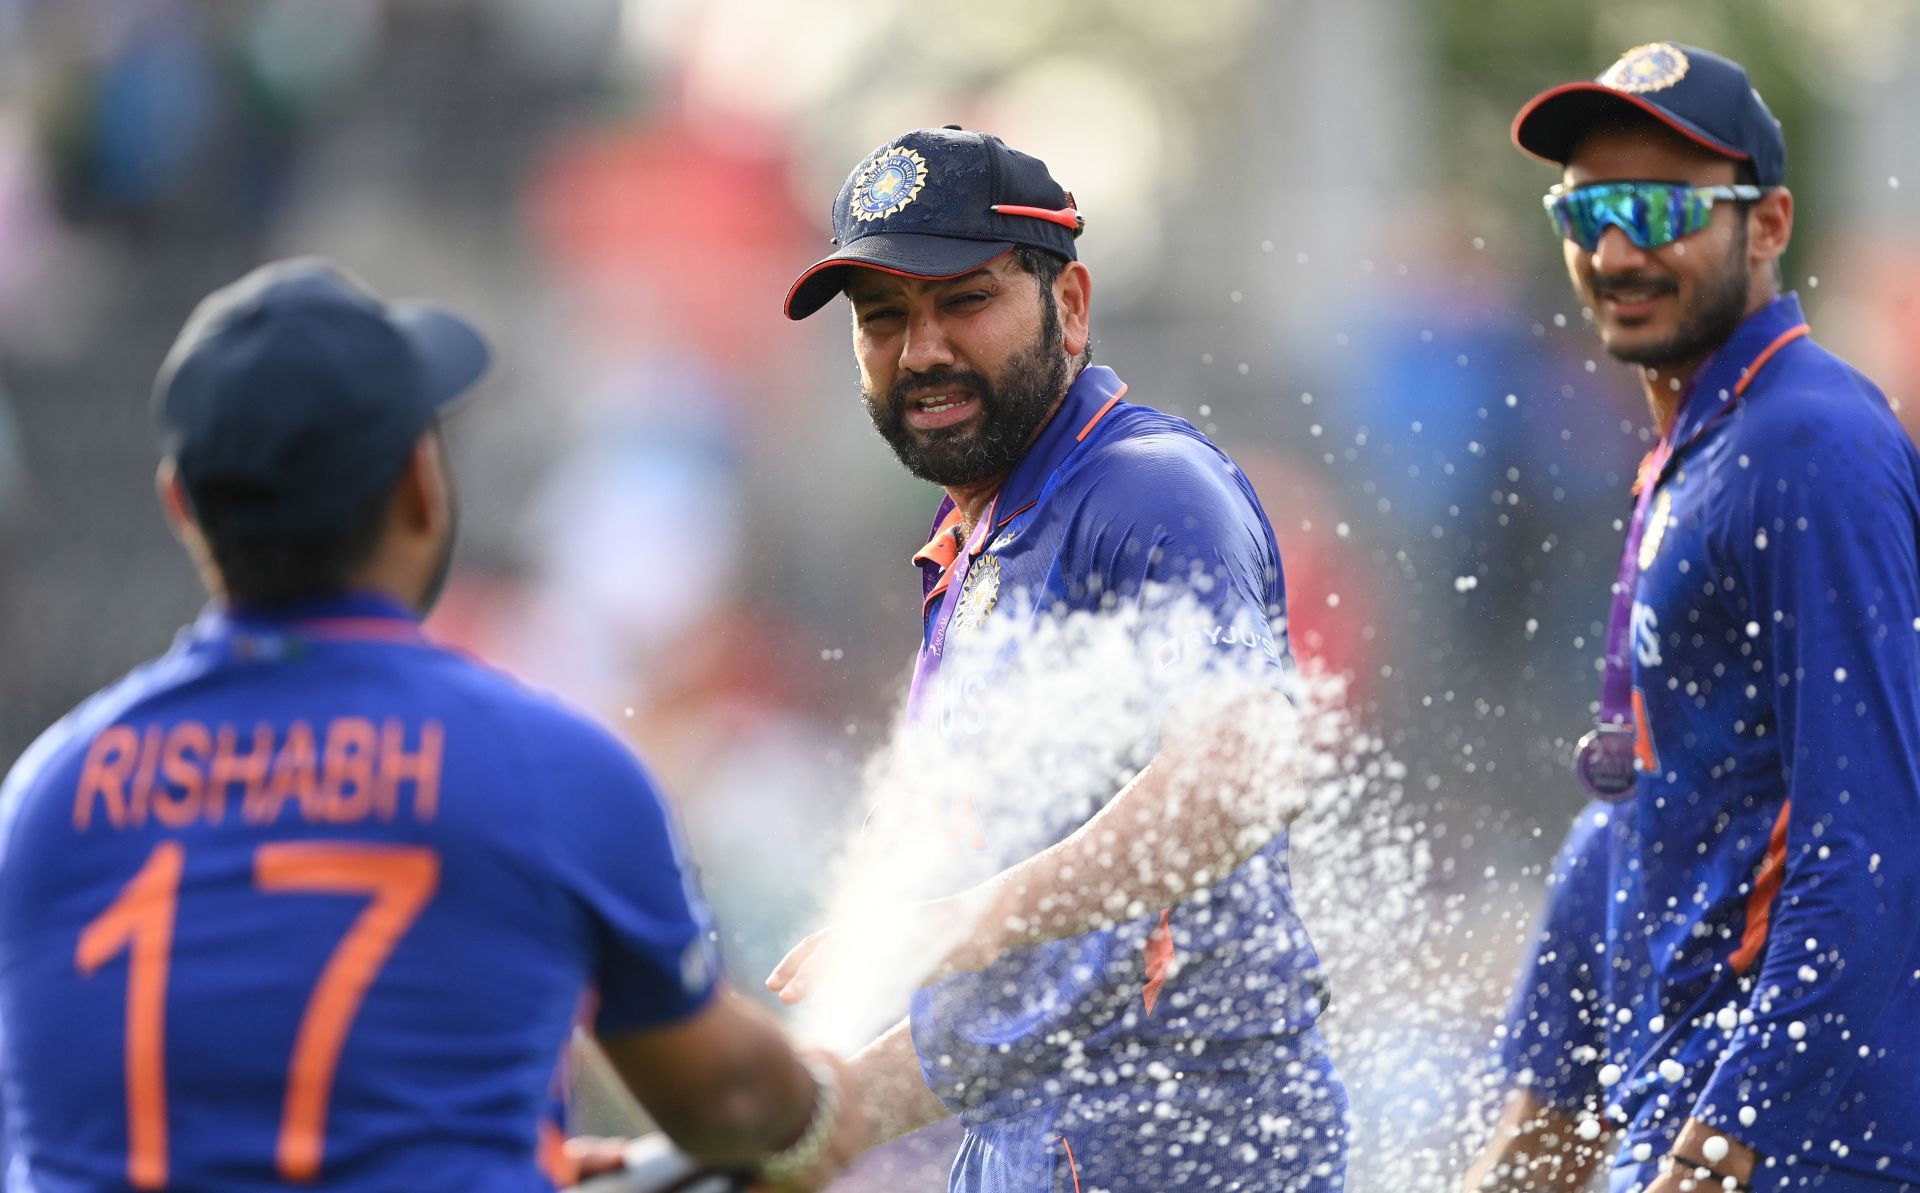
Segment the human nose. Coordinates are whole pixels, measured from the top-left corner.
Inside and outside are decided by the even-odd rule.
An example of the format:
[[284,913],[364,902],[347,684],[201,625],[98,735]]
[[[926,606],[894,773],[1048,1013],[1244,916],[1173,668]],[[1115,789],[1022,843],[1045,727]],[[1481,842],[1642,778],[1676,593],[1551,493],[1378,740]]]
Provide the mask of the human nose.
[[909,313],[900,361],[903,370],[914,373],[923,373],[954,363],[954,356],[943,325],[936,312],[929,308]]
[[1603,231],[1591,254],[1592,266],[1596,272],[1607,275],[1628,272],[1645,264],[1648,258],[1647,252],[1633,243],[1623,230],[1616,226],[1609,225]]

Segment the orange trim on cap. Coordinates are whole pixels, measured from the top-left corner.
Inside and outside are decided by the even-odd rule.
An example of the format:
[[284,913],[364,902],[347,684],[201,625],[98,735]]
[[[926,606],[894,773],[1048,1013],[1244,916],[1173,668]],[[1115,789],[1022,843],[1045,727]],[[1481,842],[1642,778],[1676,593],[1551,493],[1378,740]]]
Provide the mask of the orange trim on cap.
[[1765,857],[1756,872],[1748,901],[1747,918],[1739,949],[1730,956],[1729,963],[1737,973],[1745,974],[1761,955],[1769,933],[1772,905],[1783,884],[1788,826],[1791,803],[1789,799],[1783,805],[1772,831]]
[[1793,341],[1806,336],[1810,333],[1810,324],[1802,323],[1783,332],[1755,357],[1736,384],[1733,391],[1735,396],[1742,396],[1762,369],[1777,352]]
[[989,209],[1000,214],[1033,218],[1057,224],[1077,233],[1085,227],[1085,221],[1078,211],[1072,206],[1055,209],[1049,209],[1031,206],[994,204]]
[[1098,424],[1127,391],[1128,386],[1124,383],[1112,396],[1092,417],[1080,430],[1076,436],[1076,442],[1083,442],[1092,429]]
[[1751,155],[1715,141],[1678,123],[1671,115],[1656,105],[1635,95],[1596,82],[1582,81],[1557,86],[1541,93],[1524,106],[1511,125],[1510,138],[1516,147],[1539,160],[1560,164],[1564,163],[1537,153],[1520,141],[1520,127],[1546,103],[1563,95],[1581,92],[1599,94],[1631,104],[1682,136],[1719,155],[1742,161],[1751,161]]

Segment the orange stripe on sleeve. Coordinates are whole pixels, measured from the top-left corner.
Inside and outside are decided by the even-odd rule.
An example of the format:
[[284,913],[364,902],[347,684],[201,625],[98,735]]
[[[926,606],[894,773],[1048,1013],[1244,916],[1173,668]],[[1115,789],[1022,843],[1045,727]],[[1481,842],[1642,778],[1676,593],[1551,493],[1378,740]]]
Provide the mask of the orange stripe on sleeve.
[[1756,872],[1748,901],[1747,918],[1740,946],[1728,960],[1737,973],[1745,974],[1757,961],[1768,938],[1772,906],[1783,884],[1787,841],[1787,832],[1791,803],[1784,803],[1771,833],[1767,852]]
[[1151,1016],[1176,954],[1170,927],[1170,907],[1161,910],[1158,924],[1144,946],[1147,981],[1143,991],[1144,1012]]

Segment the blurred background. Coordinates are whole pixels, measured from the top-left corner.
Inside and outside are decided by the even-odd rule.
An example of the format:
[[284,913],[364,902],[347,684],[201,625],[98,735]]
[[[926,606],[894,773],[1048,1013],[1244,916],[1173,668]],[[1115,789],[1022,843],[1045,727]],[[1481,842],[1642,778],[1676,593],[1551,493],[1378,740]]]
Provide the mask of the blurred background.
[[497,366],[450,432],[465,505],[459,567],[434,629],[622,725],[680,803],[736,972],[749,987],[805,929],[830,851],[853,813],[861,765],[896,711],[917,638],[917,548],[937,494],[901,472],[859,408],[844,306],[797,325],[779,313],[790,279],[828,249],[828,206],[846,171],[874,146],[911,127],[955,122],[992,131],[1047,161],[1089,217],[1080,248],[1096,279],[1094,348],[1143,401],[1192,419],[1234,454],[1257,484],[1283,544],[1296,650],[1342,672],[1428,813],[1443,888],[1492,1015],[1539,892],[1539,869],[1579,804],[1563,760],[1588,719],[1628,477],[1647,441],[1642,399],[1585,329],[1537,197],[1557,176],[1507,143],[1512,113],[1540,87],[1601,72],[1624,48],[1658,39],[1706,45],[1744,61],[1786,130],[1799,217],[1787,271],[1821,339],[1875,376],[1906,417],[1920,417],[1920,127],[1920,7],[1907,0],[1578,0],[983,0],[944,6],[865,0],[0,0],[0,763],[91,690],[164,647],[203,600],[154,503],[148,385],[196,299],[266,259],[310,252],[335,257],[385,293],[434,297],[473,315],[494,340]]

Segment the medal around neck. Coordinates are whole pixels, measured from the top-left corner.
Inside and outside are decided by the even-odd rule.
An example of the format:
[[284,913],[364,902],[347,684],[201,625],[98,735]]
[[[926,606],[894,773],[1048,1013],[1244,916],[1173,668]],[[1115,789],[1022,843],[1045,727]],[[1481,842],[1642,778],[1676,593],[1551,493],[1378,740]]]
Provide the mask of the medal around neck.
[[1637,779],[1635,736],[1631,727],[1621,724],[1603,723],[1585,735],[1578,744],[1574,764],[1575,774],[1582,788],[1593,797],[1609,802],[1622,802],[1630,798],[1635,790]]

